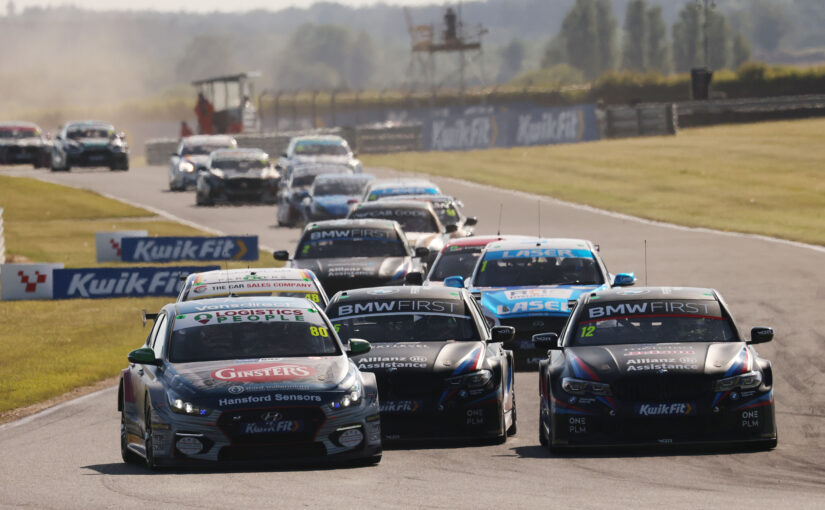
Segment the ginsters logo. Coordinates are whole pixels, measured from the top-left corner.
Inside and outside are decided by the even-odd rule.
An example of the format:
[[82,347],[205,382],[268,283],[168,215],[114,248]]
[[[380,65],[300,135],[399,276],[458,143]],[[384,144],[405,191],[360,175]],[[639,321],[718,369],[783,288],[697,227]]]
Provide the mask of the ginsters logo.
[[311,367],[302,365],[278,363],[253,363],[222,368],[212,372],[211,377],[217,380],[233,382],[263,382],[280,381],[310,377],[315,374],[315,370]]

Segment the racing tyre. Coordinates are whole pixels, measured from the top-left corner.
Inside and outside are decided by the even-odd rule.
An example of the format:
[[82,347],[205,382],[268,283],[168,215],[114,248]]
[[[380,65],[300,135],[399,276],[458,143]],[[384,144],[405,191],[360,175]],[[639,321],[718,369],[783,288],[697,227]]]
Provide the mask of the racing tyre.
[[539,441],[542,447],[549,447],[549,443],[548,439],[545,434],[544,431],[543,423],[540,414],[539,419]]
[[127,444],[128,444],[127,440],[126,423],[125,410],[121,410],[121,431],[120,429],[121,452],[122,460],[128,464],[140,464],[142,460],[136,453],[128,449]]
[[157,470],[157,465],[154,457],[152,436],[151,407],[148,394],[146,397],[146,407],[144,415],[145,423],[144,443],[145,451],[145,464],[148,470]]
[[202,196],[200,193],[196,193],[196,205],[199,206],[209,206],[213,205],[213,201],[210,198]]
[[516,399],[515,392],[513,392],[513,399],[511,415],[512,417],[512,421],[510,427],[507,429],[506,434],[508,436],[513,436],[517,434],[517,414]]
[[382,460],[382,454],[378,454],[372,456],[357,460],[353,461],[353,465],[357,467],[364,467],[377,465]]

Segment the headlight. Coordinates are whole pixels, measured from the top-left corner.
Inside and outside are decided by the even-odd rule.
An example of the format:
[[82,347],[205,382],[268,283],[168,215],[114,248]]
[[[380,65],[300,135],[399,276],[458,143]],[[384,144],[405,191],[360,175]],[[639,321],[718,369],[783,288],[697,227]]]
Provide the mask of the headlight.
[[362,387],[360,381],[356,378],[355,382],[344,394],[344,395],[332,401],[330,405],[332,409],[341,409],[353,406],[356,406],[360,404],[363,394]]
[[566,377],[562,379],[562,389],[569,394],[577,395],[590,394],[598,396],[608,396],[612,394],[609,384]]
[[194,171],[194,166],[191,162],[183,160],[182,160],[179,165],[179,171],[184,172],[190,173]]
[[446,382],[449,387],[455,387],[478,388],[483,387],[489,384],[493,377],[493,373],[489,370],[484,369],[459,376],[451,377],[446,379]]
[[110,149],[115,152],[120,152],[124,150],[124,148],[122,144],[120,143],[112,143],[114,144],[110,144]]
[[216,177],[223,179],[225,176],[224,172],[219,168],[210,168],[209,170],[211,174],[215,176]]
[[201,408],[191,403],[178,398],[170,393],[167,393],[167,397],[169,402],[170,408],[173,412],[180,414],[195,415],[205,416],[209,414],[210,410],[205,408]]
[[736,388],[745,389],[758,387],[762,382],[762,374],[758,371],[751,371],[746,373],[726,378],[720,379],[714,382],[713,390],[719,392],[728,391]]

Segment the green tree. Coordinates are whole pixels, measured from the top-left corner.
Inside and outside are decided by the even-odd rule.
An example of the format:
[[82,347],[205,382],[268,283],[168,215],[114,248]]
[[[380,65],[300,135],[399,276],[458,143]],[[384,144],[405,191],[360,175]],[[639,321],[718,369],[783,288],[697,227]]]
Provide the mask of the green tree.
[[648,27],[646,13],[646,0],[632,0],[627,6],[624,24],[622,60],[622,69],[640,72],[648,70],[647,55]]
[[741,32],[737,32],[733,39],[732,46],[731,65],[734,69],[738,69],[743,64],[751,59],[751,46],[749,41]]
[[724,15],[710,9],[706,14],[708,17],[708,29],[707,33],[708,41],[708,61],[711,69],[723,69],[729,67],[731,50],[731,39],[730,32],[727,21]]
[[788,6],[774,0],[761,0],[753,3],[751,7],[751,14],[753,21],[752,25],[753,27],[751,36],[754,43],[763,50],[771,52],[777,49],[782,39],[792,29],[792,24],[789,15],[787,14]]
[[561,32],[560,32],[546,44],[540,65],[543,68],[548,68],[560,64],[567,63],[566,48],[566,44]]
[[663,74],[668,74],[671,70],[671,50],[667,36],[667,29],[664,20],[661,7],[657,5],[651,7],[646,11],[647,40],[645,45],[647,56],[647,70],[657,71]]
[[497,80],[500,83],[508,82],[522,71],[525,54],[526,53],[524,43],[518,39],[514,39],[502,49],[500,53],[501,59],[501,63]]
[[617,35],[617,22],[614,16],[610,0],[596,0],[596,18],[597,25],[596,29],[599,40],[598,50],[599,74],[616,68],[617,58],[617,47],[616,43]]
[[560,37],[564,44],[566,62],[572,66],[582,70],[588,79],[594,79],[604,72],[614,68],[616,57],[615,45],[616,33],[616,21],[614,17],[608,0],[576,0],[576,2],[566,15],[562,25]]
[[701,15],[698,7],[694,4],[688,3],[679,11],[678,18],[672,28],[673,52],[675,70],[679,72],[686,72],[702,63],[701,34]]

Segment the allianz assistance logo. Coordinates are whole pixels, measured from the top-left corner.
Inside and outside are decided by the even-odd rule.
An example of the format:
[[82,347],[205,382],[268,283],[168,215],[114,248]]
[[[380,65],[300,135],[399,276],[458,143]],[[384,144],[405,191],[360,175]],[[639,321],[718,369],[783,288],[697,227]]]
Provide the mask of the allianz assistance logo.
[[19,270],[17,274],[20,282],[24,287],[25,293],[33,293],[37,291],[37,286],[41,284],[46,284],[48,275],[39,271],[35,270],[33,275],[28,274],[27,271]]

